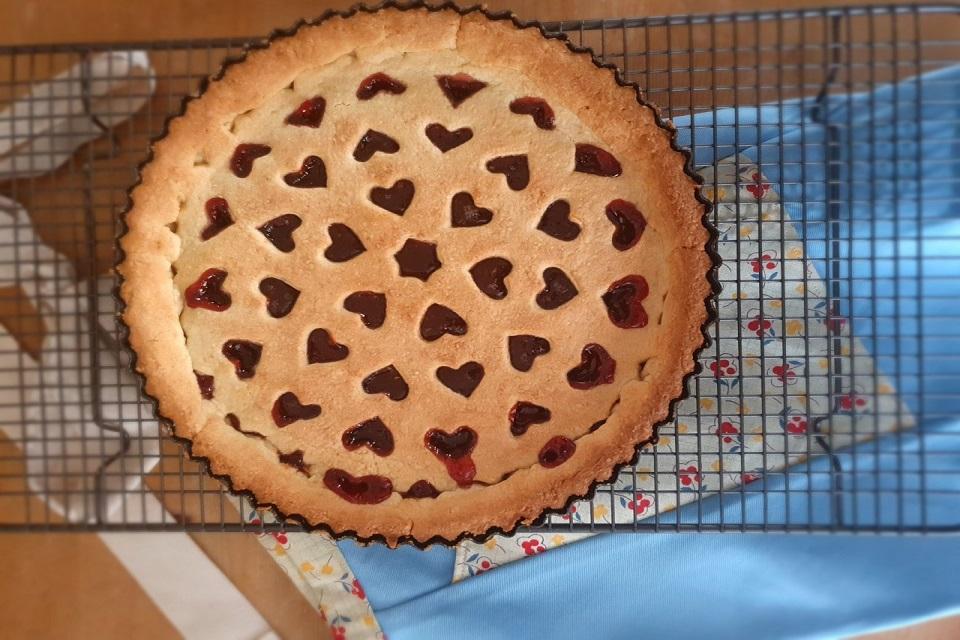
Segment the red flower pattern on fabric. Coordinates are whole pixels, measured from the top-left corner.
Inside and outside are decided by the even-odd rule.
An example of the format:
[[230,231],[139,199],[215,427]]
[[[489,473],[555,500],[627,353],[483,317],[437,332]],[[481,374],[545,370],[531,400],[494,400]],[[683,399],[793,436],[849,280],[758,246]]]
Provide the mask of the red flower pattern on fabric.
[[346,640],[346,631],[345,627],[337,625],[332,625],[330,628],[331,636],[332,640]]
[[523,548],[525,555],[532,556],[546,551],[546,547],[543,544],[541,539],[537,538],[532,538],[521,542],[521,547]]
[[771,270],[776,269],[777,265],[774,254],[768,253],[764,253],[758,257],[751,260],[751,265],[753,273],[761,273],[765,270]]
[[741,477],[741,481],[744,485],[752,483],[758,481],[761,477],[761,475],[756,473],[744,473]]
[[840,410],[847,411],[853,411],[865,407],[867,403],[866,399],[860,397],[855,393],[852,392],[837,399]]
[[792,384],[796,379],[797,375],[796,373],[789,364],[784,364],[772,367],[771,372],[775,378],[776,378],[782,383],[786,385]]
[[737,369],[733,361],[729,359],[720,359],[714,361],[709,364],[709,367],[712,372],[714,377],[718,379],[725,377],[734,376],[737,374]]
[[754,332],[759,337],[764,337],[765,333],[772,328],[772,322],[763,318],[762,314],[758,314],[751,319],[751,320],[747,325],[748,330]]
[[728,421],[724,421],[717,427],[716,434],[721,437],[721,438],[724,443],[732,443],[737,435],[739,435],[739,430],[736,425]]
[[698,468],[694,465],[690,465],[685,468],[680,470],[679,475],[679,479],[681,484],[686,487],[699,486],[702,480],[702,477]]
[[351,593],[361,599],[365,599],[365,592],[358,579],[354,578],[352,582],[352,588]]
[[762,175],[758,172],[754,172],[751,176],[752,184],[749,184],[745,187],[747,191],[753,195],[755,199],[759,200],[763,199],[764,195],[770,190],[771,186],[770,184],[763,181]]
[[634,500],[629,501],[627,504],[627,508],[636,513],[641,514],[647,511],[653,504],[651,499],[646,497],[643,493],[639,492],[635,494]]
[[807,419],[802,416],[793,416],[786,422],[786,431],[791,434],[798,435],[802,435],[807,433],[808,423]]

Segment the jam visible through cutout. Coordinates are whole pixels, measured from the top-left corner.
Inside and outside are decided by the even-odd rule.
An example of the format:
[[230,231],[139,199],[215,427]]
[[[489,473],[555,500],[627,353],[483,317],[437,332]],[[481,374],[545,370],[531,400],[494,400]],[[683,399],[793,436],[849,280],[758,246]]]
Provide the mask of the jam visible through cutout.
[[205,212],[208,219],[208,224],[201,232],[201,239],[205,241],[215,236],[234,223],[230,211],[227,201],[221,197],[215,197],[207,200],[205,204]]
[[200,373],[195,370],[194,371],[200,393],[202,398],[209,400],[213,399],[215,389],[214,376]]
[[273,419],[278,428],[283,428],[299,420],[308,420],[318,417],[321,413],[321,409],[320,405],[314,404],[302,404],[294,393],[288,391],[280,395],[275,401],[271,413]]
[[326,259],[335,263],[340,263],[348,261],[366,251],[364,244],[351,228],[345,224],[339,223],[333,223],[328,228],[328,233],[331,239],[331,243],[324,252]]
[[378,152],[388,154],[392,154],[398,152],[400,147],[397,141],[384,133],[370,129],[364,134],[359,141],[353,153],[354,159],[360,162],[366,162]]
[[377,504],[389,498],[393,490],[392,483],[388,478],[377,475],[370,475],[355,477],[341,469],[331,468],[326,471],[323,479],[325,486],[345,500],[355,504]]
[[281,463],[292,467],[300,473],[310,478],[310,467],[304,461],[304,451],[298,449],[288,453],[278,452],[278,458]]
[[487,86],[487,83],[476,79],[465,73],[458,73],[454,75],[440,75],[436,76],[437,81],[442,91],[454,108],[458,107],[466,100]]
[[489,209],[478,207],[475,203],[471,194],[464,192],[459,192],[452,197],[451,204],[451,224],[453,228],[475,227],[487,224],[493,219],[493,212]]
[[590,343],[583,348],[581,354],[581,363],[569,370],[567,374],[568,383],[575,389],[587,390],[603,384],[613,383],[616,369],[616,362],[600,344]]
[[402,216],[410,205],[415,194],[415,186],[410,180],[402,179],[394,183],[394,185],[388,188],[380,187],[375,187],[371,189],[369,196],[370,201],[379,207],[397,215]]
[[412,238],[408,238],[401,249],[393,255],[399,267],[400,276],[416,278],[426,282],[432,274],[443,265],[437,257],[436,244],[422,241]]
[[523,97],[515,100],[510,103],[510,109],[512,113],[532,116],[534,122],[538,128],[546,130],[553,130],[555,127],[555,116],[553,111],[545,99],[534,97]]
[[300,217],[294,214],[284,214],[268,221],[257,229],[279,250],[285,253],[292,252],[295,248],[295,243],[291,234],[301,226],[302,222]]
[[440,493],[428,480],[419,480],[412,484],[409,489],[401,494],[403,498],[410,499],[430,499],[438,497]]
[[571,241],[577,238],[581,231],[581,227],[569,218],[571,209],[569,203],[564,200],[557,200],[548,206],[537,225],[537,229],[550,236],[562,241]]
[[296,188],[325,188],[327,185],[327,177],[325,165],[322,159],[317,156],[312,155],[306,157],[303,161],[300,170],[285,174],[283,178],[284,182],[289,186]]
[[581,143],[576,145],[575,156],[575,171],[605,177],[616,177],[621,175],[622,167],[616,158],[609,152],[593,145]]
[[448,130],[442,125],[438,123],[432,123],[426,127],[425,132],[428,139],[443,153],[459,146],[470,140],[473,136],[473,132],[470,128],[465,127],[452,131]]
[[256,367],[260,360],[262,352],[262,345],[250,341],[242,340],[227,340],[222,347],[222,353],[230,362],[234,364],[236,374],[239,379],[248,379],[254,376]]
[[460,315],[448,307],[434,303],[428,307],[420,323],[420,334],[423,339],[429,342],[435,341],[445,334],[460,336],[465,335],[467,331],[467,323]]
[[234,175],[240,178],[245,178],[249,176],[252,171],[254,161],[259,158],[269,154],[272,150],[270,146],[259,144],[247,143],[249,144],[241,144],[237,146],[230,160],[230,168]]
[[565,462],[575,453],[576,447],[576,443],[572,440],[566,437],[557,435],[550,439],[543,447],[539,453],[538,460],[541,465],[546,468],[553,468],[558,466]]
[[528,161],[526,155],[512,155],[510,156],[502,156],[491,159],[486,163],[486,167],[489,172],[499,174],[503,174],[506,178],[507,184],[510,189],[516,191],[522,190],[528,186],[530,177]]
[[470,361],[455,369],[450,367],[444,366],[439,367],[436,372],[436,376],[441,383],[451,390],[467,398],[471,396],[484,377],[484,367],[479,363],[474,361]]
[[491,257],[482,260],[471,267],[469,271],[474,282],[482,293],[495,300],[500,300],[506,297],[508,291],[504,280],[512,271],[513,267],[510,261],[501,257]]
[[266,439],[266,436],[256,431],[250,431],[242,429],[239,418],[234,413],[227,413],[224,417],[229,426],[238,432],[248,437],[260,439]]
[[353,451],[364,445],[375,454],[382,457],[390,455],[394,449],[394,440],[391,432],[379,417],[374,417],[358,424],[345,431],[342,436],[342,444],[348,450]]
[[548,267],[543,273],[545,288],[537,294],[536,299],[537,305],[546,310],[553,310],[572,300],[578,293],[577,288],[569,278],[561,269],[554,267]]
[[612,244],[618,251],[625,251],[635,246],[641,237],[646,225],[645,219],[641,212],[630,202],[621,199],[617,199],[610,202],[606,208],[606,216],[615,228],[612,238]]
[[513,435],[518,437],[524,435],[531,425],[546,423],[551,419],[551,413],[548,408],[532,403],[524,401],[518,401],[510,410],[509,414],[510,430]]
[[285,118],[285,123],[294,126],[303,126],[313,128],[318,128],[322,121],[325,112],[326,102],[324,98],[320,96],[316,96],[303,102]]
[[344,301],[344,308],[348,311],[359,315],[362,323],[369,329],[378,329],[384,324],[386,315],[386,296],[382,293],[367,291],[360,291],[350,294]]
[[531,369],[535,359],[539,356],[549,353],[550,349],[550,342],[544,338],[532,335],[515,335],[508,338],[508,348],[511,364],[518,371],[526,372]]
[[259,285],[260,292],[265,296],[267,303],[267,310],[269,315],[274,318],[283,318],[291,312],[300,294],[300,291],[287,283],[277,278],[269,277],[262,280]]
[[476,474],[476,467],[470,455],[475,447],[478,439],[477,434],[474,430],[466,426],[461,426],[452,433],[447,433],[438,429],[432,429],[425,434],[425,446],[446,466],[449,476],[461,487],[470,486]]
[[614,282],[602,296],[602,300],[606,306],[609,318],[614,325],[621,328],[641,328],[646,326],[648,322],[648,317],[642,303],[649,293],[649,287],[644,277],[637,275],[630,275]]
[[406,398],[409,391],[409,387],[395,366],[391,364],[376,371],[368,375],[362,382],[362,388],[366,394],[384,394],[391,400],[396,401],[400,401]]
[[385,92],[396,95],[402,94],[406,89],[406,85],[384,73],[378,72],[368,76],[360,83],[356,92],[357,98],[361,100],[367,100],[371,99],[381,92]]
[[227,272],[220,269],[212,268],[204,271],[198,279],[186,288],[184,296],[186,305],[191,308],[200,308],[217,312],[223,312],[231,306],[232,299],[229,293],[223,291],[222,287],[227,276]]
[[337,343],[326,329],[320,328],[312,330],[308,337],[307,344],[307,360],[308,364],[337,362],[346,359],[349,354],[349,349],[347,345]]

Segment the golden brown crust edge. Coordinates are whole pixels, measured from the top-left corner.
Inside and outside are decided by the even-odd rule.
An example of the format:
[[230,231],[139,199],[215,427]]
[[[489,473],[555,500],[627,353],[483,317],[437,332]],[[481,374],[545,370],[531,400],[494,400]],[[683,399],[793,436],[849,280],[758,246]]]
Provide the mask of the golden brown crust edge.
[[[123,315],[147,394],[156,399],[158,413],[173,424],[177,436],[192,442],[191,455],[208,459],[211,472],[226,479],[234,491],[255,493],[256,501],[334,534],[387,541],[446,542],[508,530],[566,506],[635,457],[638,444],[652,439],[654,426],[670,417],[671,404],[683,394],[685,378],[695,369],[695,353],[703,344],[702,328],[708,319],[713,261],[707,247],[711,239],[703,220],[706,209],[695,182],[681,162],[646,164],[667,178],[646,182],[659,187],[659,207],[675,211],[681,250],[672,257],[687,266],[673,270],[689,279],[676,285],[667,303],[682,322],[675,328],[675,351],[647,365],[643,379],[633,379],[621,388],[620,402],[602,429],[577,439],[578,454],[564,465],[562,473],[538,467],[521,469],[497,485],[442,494],[430,508],[421,501],[405,501],[402,509],[386,508],[393,500],[375,506],[337,503],[335,510],[307,499],[306,488],[296,471],[277,467],[267,448],[237,434],[202,407],[179,322],[180,296],[169,275],[179,252],[179,240],[169,226],[177,221],[181,204],[171,184],[189,188],[191,179],[181,167],[190,167],[204,144],[217,145],[218,117],[239,111],[290,82],[272,69],[281,62],[292,76],[298,71],[289,61],[309,51],[312,65],[322,64],[359,46],[379,46],[389,36],[391,48],[430,48],[451,42],[473,60],[496,60],[497,66],[521,68],[533,81],[544,82],[558,74],[571,84],[569,107],[602,139],[628,136],[627,144],[647,155],[681,155],[673,150],[673,132],[640,99],[638,90],[599,66],[590,53],[576,52],[563,40],[544,38],[540,29],[501,19],[495,21],[478,11],[389,8],[348,18],[338,13],[271,40],[269,47],[248,53],[240,75],[230,66],[202,92],[203,99],[189,102],[183,115],[169,122],[168,134],[152,146],[152,160],[141,171],[141,181],[133,190],[120,247],[125,256],[117,269],[123,280],[119,292],[125,307]],[[575,102],[579,99],[618,105],[622,119],[615,123]],[[538,48],[540,64],[523,65]],[[224,448],[232,452],[226,460],[216,453]],[[431,512],[444,512],[444,518],[428,517]],[[264,464],[250,464],[261,457]]]

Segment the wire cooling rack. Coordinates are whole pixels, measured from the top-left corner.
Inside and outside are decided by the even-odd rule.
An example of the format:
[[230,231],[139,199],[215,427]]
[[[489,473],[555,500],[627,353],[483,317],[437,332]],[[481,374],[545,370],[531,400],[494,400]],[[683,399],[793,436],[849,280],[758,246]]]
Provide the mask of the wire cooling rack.
[[[943,329],[958,319],[959,237],[927,238],[918,222],[935,203],[925,199],[923,176],[929,164],[915,138],[920,127],[919,85],[947,81],[924,75],[960,62],[960,10],[947,7],[894,6],[566,22],[547,24],[616,66],[673,120],[703,169],[724,256],[719,318],[690,394],[656,446],[566,515],[552,517],[539,528],[581,531],[630,530],[769,530],[915,532],[960,530],[960,473],[947,462],[960,456],[960,435],[929,428],[953,418],[960,400],[957,334]],[[126,369],[110,276],[117,216],[149,141],[197,84],[248,41],[222,40],[0,47],[0,108],[26,96],[32,85],[74,67],[80,81],[69,86],[102,136],[82,146],[52,173],[33,171],[54,161],[56,143],[14,149],[13,171],[0,179],[0,266],[15,275],[0,283],[0,321],[7,334],[0,347],[0,421],[8,436],[0,441],[0,529],[119,529],[260,530],[297,524],[261,522],[243,500],[225,492],[158,430],[151,409]],[[156,73],[156,88],[127,98],[146,101],[129,119],[111,129],[94,110],[90,62],[103,53],[131,56],[145,50]],[[54,118],[36,96],[20,110],[6,113],[8,128],[42,136]],[[939,127],[948,152],[942,163],[958,165],[957,105],[948,101],[922,125]],[[865,109],[882,120],[864,140],[850,134]],[[939,191],[938,203],[959,201],[955,171],[952,185]],[[13,202],[28,211],[37,236],[26,230]],[[938,257],[936,273],[925,272],[921,255]],[[51,139],[76,135],[70,129],[48,134]],[[53,257],[39,249],[41,241],[57,252]]]

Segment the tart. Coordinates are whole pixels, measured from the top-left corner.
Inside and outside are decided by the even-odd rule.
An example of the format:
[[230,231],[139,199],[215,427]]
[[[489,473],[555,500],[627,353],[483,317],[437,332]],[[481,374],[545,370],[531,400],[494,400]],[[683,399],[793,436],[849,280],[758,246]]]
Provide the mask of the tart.
[[631,86],[584,52],[509,18],[421,6],[331,15],[278,36],[226,68],[170,122],[133,190],[121,244],[123,319],[148,394],[194,456],[206,460],[212,474],[308,527],[369,539],[422,544],[513,529],[569,504],[629,461],[669,415],[702,344],[711,288],[705,206],[667,127]]

